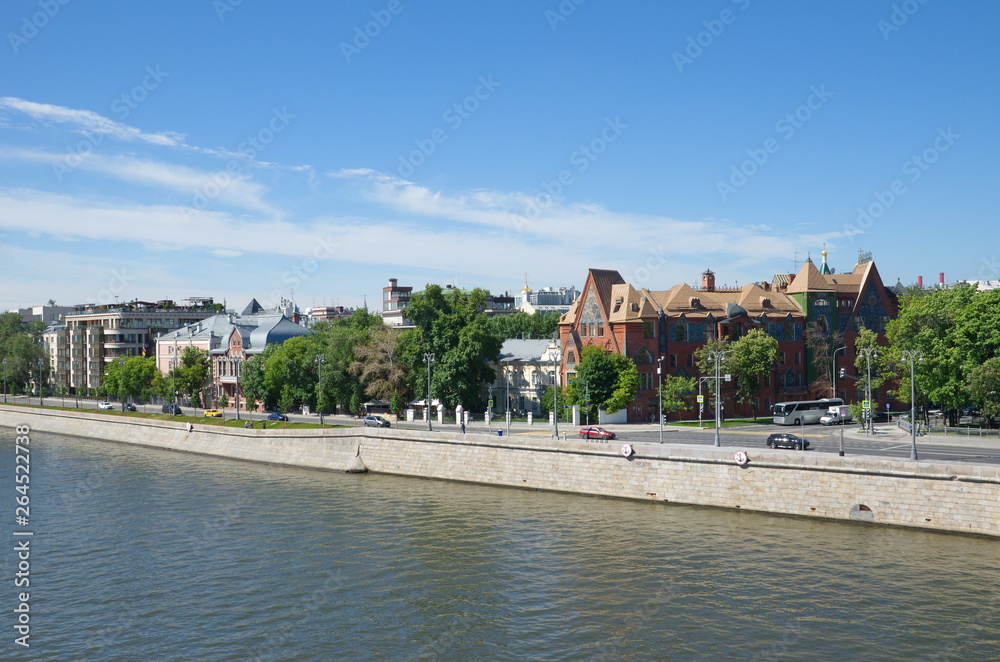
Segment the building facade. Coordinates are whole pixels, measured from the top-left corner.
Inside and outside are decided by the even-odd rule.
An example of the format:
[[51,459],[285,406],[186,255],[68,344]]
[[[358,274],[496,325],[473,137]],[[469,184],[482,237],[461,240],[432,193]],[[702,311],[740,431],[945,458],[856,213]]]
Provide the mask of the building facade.
[[103,305],[81,305],[64,315],[63,322],[49,326],[43,335],[50,354],[51,383],[56,387],[64,386],[72,393],[78,393],[80,389],[95,389],[100,386],[106,367],[120,356],[144,356],[154,351],[156,338],[174,329],[196,322],[221,309],[222,305],[213,303],[211,299],[200,299],[183,305],[176,305],[173,301],[145,302],[140,301]]
[[[726,416],[766,415],[775,402],[831,397],[835,393],[849,402],[860,400],[853,381],[843,380],[834,388],[831,383],[842,366],[853,375],[856,355],[855,341],[862,326],[884,335],[886,323],[898,313],[895,292],[884,286],[873,261],[860,261],[849,273],[835,274],[828,268],[824,251],[822,269],[808,259],[797,274],[778,275],[774,280],[730,288],[716,288],[714,271],[704,271],[699,288],[684,284],[660,291],[632,287],[615,271],[590,269],[580,296],[560,321],[563,383],[574,378],[582,348],[593,344],[633,359],[640,375],[639,390],[626,415],[629,422],[655,421],[659,411],[657,366],[662,364],[663,374],[694,378],[706,395],[710,389],[702,383],[715,376],[700,374],[694,353],[708,341],[719,339],[735,341],[758,328],[777,340],[779,359],[770,373],[761,379],[758,395],[751,403],[735,403],[733,383],[721,385],[723,408]],[[827,370],[825,358],[819,366],[806,336],[809,329],[833,340],[842,350],[833,353]],[[694,419],[700,412],[693,396],[681,416]],[[892,385],[886,385],[874,398],[883,404]]]
[[493,412],[497,414],[510,410],[516,415],[524,415],[530,412],[537,416],[541,411],[541,398],[546,389],[555,383],[554,377],[558,367],[555,359],[559,356],[558,346],[553,339],[509,339],[503,342],[499,359],[496,365],[496,378],[492,386],[492,393],[494,401]]

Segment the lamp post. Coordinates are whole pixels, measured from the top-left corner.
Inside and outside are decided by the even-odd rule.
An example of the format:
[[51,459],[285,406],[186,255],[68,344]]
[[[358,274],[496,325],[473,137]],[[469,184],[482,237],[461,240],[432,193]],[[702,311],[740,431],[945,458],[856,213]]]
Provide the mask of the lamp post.
[[8,362],[7,358],[3,358],[2,362],[4,373],[4,403],[7,404],[7,368]]
[[119,390],[121,394],[121,409],[124,414],[125,408],[125,402],[126,394],[124,377],[125,359],[124,354],[120,358],[120,386]]
[[235,399],[236,420],[240,420],[240,362],[238,357],[233,357],[231,360],[236,379]]
[[561,356],[561,352],[558,343],[555,339],[556,347],[550,354],[553,364],[553,382],[554,386],[553,393],[553,410],[554,436],[558,441],[559,435],[558,427],[559,409],[558,401],[559,383],[559,377],[558,362]]
[[733,350],[714,350],[709,353],[710,359],[714,362],[715,366],[715,434],[714,445],[717,447],[721,446],[720,433],[720,374],[721,364],[726,354],[730,353]]
[[488,432],[491,432],[492,409],[493,407],[493,385],[488,386],[488,405],[486,415],[486,423],[487,421]]
[[832,393],[831,397],[836,399],[837,395],[836,386],[837,373],[836,358],[837,352],[846,351],[847,347],[843,346],[835,349],[833,353],[832,366],[831,378],[832,382]]
[[911,414],[910,418],[911,436],[911,449],[910,460],[918,460],[916,442],[916,425],[915,412],[916,408],[915,399],[915,362],[924,360],[922,354],[919,350],[903,350],[902,355],[903,359],[909,361],[910,367],[911,389]]
[[867,395],[866,400],[869,406],[867,410],[868,423],[866,426],[866,436],[870,436],[873,432],[872,400],[871,365],[871,357],[878,358],[877,348],[862,348],[859,353],[865,356],[867,369],[866,391]]
[[427,365],[427,392],[425,413],[427,421],[427,427],[428,431],[432,431],[431,414],[431,365],[435,360],[435,355],[431,352],[424,352],[424,361]]
[[510,435],[510,427],[511,417],[510,406],[509,391],[510,375],[505,373],[505,421],[506,429],[505,433],[508,438]]
[[43,372],[44,360],[40,358],[37,360],[38,368],[38,378],[39,400],[39,406],[43,406]]
[[324,355],[318,354],[315,357],[315,361],[318,367],[318,388],[319,390],[317,398],[317,409],[319,413],[321,428],[324,424],[323,409],[321,405],[321,400],[323,397],[322,370],[322,366],[325,361]]
[[663,444],[663,423],[662,400],[662,362],[665,357],[660,356],[657,361],[658,391],[659,434],[659,443]]

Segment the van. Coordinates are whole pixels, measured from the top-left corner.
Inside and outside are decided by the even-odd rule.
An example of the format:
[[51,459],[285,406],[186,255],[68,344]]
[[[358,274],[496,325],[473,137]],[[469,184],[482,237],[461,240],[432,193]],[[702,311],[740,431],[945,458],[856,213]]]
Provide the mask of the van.
[[828,409],[827,413],[820,418],[821,425],[840,425],[848,423],[852,421],[852,417],[849,406],[833,406]]

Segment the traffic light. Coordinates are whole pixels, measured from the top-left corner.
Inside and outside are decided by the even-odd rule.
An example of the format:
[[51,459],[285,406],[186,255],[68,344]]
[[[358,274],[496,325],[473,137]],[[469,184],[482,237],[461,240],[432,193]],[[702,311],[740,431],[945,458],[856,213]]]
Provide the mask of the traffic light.
[[846,375],[846,369],[842,367],[839,371],[839,378],[843,379]]

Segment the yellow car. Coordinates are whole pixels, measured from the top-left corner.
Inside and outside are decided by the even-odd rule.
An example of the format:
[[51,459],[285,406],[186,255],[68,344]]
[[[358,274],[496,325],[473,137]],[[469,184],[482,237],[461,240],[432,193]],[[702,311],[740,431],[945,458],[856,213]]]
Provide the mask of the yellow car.
[[223,412],[219,410],[215,409],[208,409],[204,411],[204,417],[223,418]]

